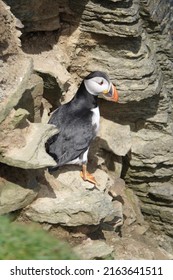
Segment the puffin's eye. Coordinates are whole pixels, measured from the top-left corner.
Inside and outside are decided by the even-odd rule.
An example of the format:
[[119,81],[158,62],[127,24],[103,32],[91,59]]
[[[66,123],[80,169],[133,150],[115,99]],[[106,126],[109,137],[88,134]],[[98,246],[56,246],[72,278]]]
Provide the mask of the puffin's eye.
[[103,83],[103,79],[100,83],[99,81],[99,85],[103,85],[104,81]]

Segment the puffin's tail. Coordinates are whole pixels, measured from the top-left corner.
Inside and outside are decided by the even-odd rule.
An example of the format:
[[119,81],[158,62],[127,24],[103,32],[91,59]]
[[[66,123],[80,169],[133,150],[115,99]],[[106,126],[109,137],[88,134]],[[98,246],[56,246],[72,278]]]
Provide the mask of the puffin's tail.
[[50,150],[51,144],[55,143],[53,142],[56,141],[58,135],[55,135],[50,138],[48,140],[45,145],[46,152],[57,162],[57,165],[56,166],[52,166],[48,167],[48,170],[50,173],[57,170],[59,168],[58,161],[56,154],[51,152]]
[[58,166],[48,167],[48,172],[51,173],[58,170],[59,166],[57,165]]

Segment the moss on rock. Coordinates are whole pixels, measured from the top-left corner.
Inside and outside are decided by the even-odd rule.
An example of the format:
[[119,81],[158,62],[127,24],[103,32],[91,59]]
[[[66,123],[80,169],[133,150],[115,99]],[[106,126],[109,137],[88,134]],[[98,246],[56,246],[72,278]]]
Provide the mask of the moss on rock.
[[25,260],[27,259],[42,260],[46,259],[51,260],[55,259],[56,260],[67,260],[78,259],[74,252],[68,246],[68,245],[61,241],[57,240],[49,235],[41,229],[36,228],[36,226],[20,225],[11,222],[6,218],[1,216],[0,219],[0,259],[3,260],[12,259],[10,260],[18,259]]

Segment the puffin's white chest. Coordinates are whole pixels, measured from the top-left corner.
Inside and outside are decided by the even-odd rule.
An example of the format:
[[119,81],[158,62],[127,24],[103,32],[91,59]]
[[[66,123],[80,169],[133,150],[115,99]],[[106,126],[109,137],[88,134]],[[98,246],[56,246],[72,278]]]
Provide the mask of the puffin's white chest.
[[95,128],[95,129],[96,135],[99,129],[100,118],[100,114],[99,107],[95,107],[97,108],[91,109],[91,110],[93,114],[92,117],[92,124]]

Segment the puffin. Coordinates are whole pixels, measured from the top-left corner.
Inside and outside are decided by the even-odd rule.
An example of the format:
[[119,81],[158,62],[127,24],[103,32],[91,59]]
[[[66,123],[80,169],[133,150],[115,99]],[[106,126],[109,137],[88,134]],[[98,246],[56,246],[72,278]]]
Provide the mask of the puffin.
[[47,140],[46,147],[47,153],[54,159],[57,164],[55,167],[48,167],[49,173],[58,169],[58,168],[67,164],[74,164],[81,165],[82,169],[80,175],[84,181],[88,181],[97,186],[96,178],[87,171],[88,155],[90,145],[92,141],[97,135],[99,129],[100,113],[98,103],[98,97],[102,96],[109,101],[118,102],[118,92],[106,73],[99,71],[94,71],[85,77],[81,83],[74,97],[67,103],[59,106],[52,114],[48,122],[48,123],[57,127],[59,132]]

